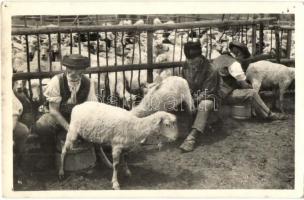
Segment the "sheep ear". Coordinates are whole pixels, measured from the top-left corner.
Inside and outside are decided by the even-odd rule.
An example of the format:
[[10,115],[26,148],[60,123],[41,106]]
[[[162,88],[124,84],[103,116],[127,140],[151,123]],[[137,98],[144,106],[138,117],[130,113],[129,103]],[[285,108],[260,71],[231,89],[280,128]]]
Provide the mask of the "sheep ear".
[[156,77],[154,82],[157,84],[160,84],[162,81],[162,77],[160,76],[158,76]]
[[157,125],[159,125],[163,122],[163,118],[161,117],[159,119],[158,117],[155,124]]

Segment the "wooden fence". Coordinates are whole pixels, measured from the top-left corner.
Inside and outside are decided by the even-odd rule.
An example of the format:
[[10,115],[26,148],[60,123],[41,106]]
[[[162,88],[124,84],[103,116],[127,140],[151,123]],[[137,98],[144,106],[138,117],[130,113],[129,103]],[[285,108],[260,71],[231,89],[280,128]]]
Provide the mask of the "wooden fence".
[[[175,68],[179,68],[183,65],[181,59],[173,62],[163,63],[155,63],[153,59],[153,37],[155,33],[160,30],[165,31],[176,31],[174,32],[197,30],[200,32],[204,30],[211,38],[212,34],[212,29],[216,28],[225,30],[234,29],[238,31],[238,34],[243,42],[247,43],[247,40],[251,40],[252,46],[252,54],[255,55],[257,48],[257,39],[256,30],[259,30],[259,51],[262,52],[263,37],[263,33],[266,28],[271,31],[271,36],[275,33],[276,44],[275,42],[276,56],[270,55],[254,56],[246,60],[245,62],[251,62],[260,59],[275,59],[276,62],[294,62],[294,59],[290,59],[291,41],[293,27],[280,27],[276,25],[276,18],[261,18],[263,19],[243,20],[228,20],[224,21],[220,20],[190,22],[171,24],[152,25],[148,24],[137,26],[132,25],[128,26],[121,26],[117,25],[109,26],[102,26],[98,25],[90,26],[75,26],[53,27],[23,28],[12,28],[12,36],[17,35],[25,35],[27,55],[29,54],[29,44],[28,37],[32,35],[36,36],[39,40],[40,35],[47,34],[49,41],[49,47],[51,47],[51,35],[56,33],[59,44],[59,52],[61,47],[60,39],[63,34],[69,34],[71,41],[72,39],[72,33],[85,34],[88,38],[88,47],[89,49],[90,35],[92,33],[104,33],[107,38],[108,33],[114,33],[116,42],[117,33],[125,34],[129,32],[137,33],[136,34],[139,38],[141,33],[146,33],[146,53],[147,51],[146,63],[132,64],[124,64],[124,56],[122,56],[122,64],[118,66],[116,59],[114,66],[108,66],[108,59],[105,66],[100,66],[99,61],[99,40],[97,40],[97,66],[92,66],[84,72],[90,74],[97,73],[99,77],[99,73],[122,72],[133,70],[147,70],[147,82],[153,82],[153,69]],[[38,79],[49,78],[56,74],[63,72],[61,71],[53,71],[50,66],[50,71],[46,72],[41,72],[39,57],[38,62],[38,72],[31,72],[29,56],[27,56],[27,68],[29,72],[21,73],[13,73],[13,80],[25,80]],[[287,58],[281,58],[281,47],[283,35],[283,32],[287,32]],[[252,34],[250,38],[247,38],[247,32],[245,31],[252,27]],[[116,58],[116,51],[117,47],[115,42],[115,60]],[[246,35],[246,41],[243,41],[245,33]],[[79,54],[81,54],[80,44],[79,46]],[[90,59],[90,52],[88,49],[88,56]],[[39,53],[39,41],[38,43],[38,55]],[[72,42],[71,44],[71,54],[72,52]],[[212,38],[208,41],[212,42]],[[105,54],[108,54],[107,49]]]

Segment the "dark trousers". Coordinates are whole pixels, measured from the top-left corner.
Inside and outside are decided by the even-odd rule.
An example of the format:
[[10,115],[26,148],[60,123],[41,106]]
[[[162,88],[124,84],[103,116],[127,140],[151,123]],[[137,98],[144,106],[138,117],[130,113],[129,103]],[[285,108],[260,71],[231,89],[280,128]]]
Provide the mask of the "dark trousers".
[[63,128],[51,114],[47,113],[46,113],[39,118],[36,123],[36,133],[38,134],[40,142],[41,148],[41,152],[45,158],[42,168],[44,168],[45,166],[43,165],[48,165],[46,167],[51,167],[51,168],[55,166],[55,162],[56,144],[56,137],[58,133],[66,131]]

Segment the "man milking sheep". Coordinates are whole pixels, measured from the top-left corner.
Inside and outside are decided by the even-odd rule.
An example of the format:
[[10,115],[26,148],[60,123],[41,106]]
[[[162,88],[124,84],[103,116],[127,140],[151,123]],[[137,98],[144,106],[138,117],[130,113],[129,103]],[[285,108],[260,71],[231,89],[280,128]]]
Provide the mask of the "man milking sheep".
[[183,67],[183,77],[187,80],[193,96],[196,106],[197,113],[191,130],[187,137],[181,145],[180,148],[183,152],[189,152],[194,150],[195,144],[199,135],[203,134],[205,130],[206,124],[210,114],[220,108],[220,104],[225,103],[236,104],[249,102],[257,115],[262,118],[270,121],[275,120],[281,120],[286,119],[286,116],[277,113],[273,113],[265,104],[259,95],[246,80],[246,76],[240,63],[237,59],[245,59],[251,56],[246,46],[246,45],[235,41],[229,44],[230,53],[224,54],[214,59],[212,63],[207,60],[202,54],[200,43],[190,42],[186,43],[184,47],[184,52],[186,57],[186,61]]
[[276,120],[283,120],[287,118],[285,115],[273,112],[269,109],[261,98],[257,91],[253,90],[251,85],[247,82],[245,73],[246,69],[246,66],[241,64],[239,60],[246,59],[250,57],[250,53],[246,45],[237,41],[232,41],[234,42],[229,43],[229,50],[231,51],[220,56],[213,60],[213,63],[216,67],[220,77],[219,95],[224,103],[232,104],[245,103],[249,103],[254,111],[258,117],[269,121]]
[[49,83],[44,94],[49,104],[49,113],[44,114],[36,123],[36,131],[40,138],[42,148],[42,151],[48,159],[47,166],[54,165],[55,161],[55,143],[56,135],[60,132],[67,132],[69,128],[69,124],[72,110],[74,106],[82,103],[86,101],[98,101],[95,93],[94,82],[87,77],[83,75],[83,71],[90,65],[90,60],[86,57],[77,54],[73,54],[68,56],[63,56],[62,65],[66,67],[66,71],[53,77]]

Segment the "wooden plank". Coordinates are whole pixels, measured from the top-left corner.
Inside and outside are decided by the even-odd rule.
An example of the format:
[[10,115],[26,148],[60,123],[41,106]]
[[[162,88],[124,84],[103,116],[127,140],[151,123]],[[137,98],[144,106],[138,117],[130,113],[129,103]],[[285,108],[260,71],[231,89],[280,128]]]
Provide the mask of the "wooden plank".
[[153,31],[148,31],[147,34],[147,62],[148,66],[150,66],[148,70],[147,71],[147,81],[148,83],[152,83],[153,81],[153,69],[151,68],[153,63]]
[[245,20],[226,20],[228,21],[214,20],[206,21],[190,22],[171,24],[164,24],[154,25],[148,24],[135,26],[133,25],[123,26],[119,25],[107,26],[98,25],[92,26],[79,26],[51,27],[27,28],[12,28],[12,35],[38,34],[56,33],[59,32],[63,33],[78,32],[98,32],[98,31],[102,32],[106,31],[110,32],[127,31],[149,31],[164,30],[185,29],[189,28],[208,27],[221,27],[247,25],[251,25],[259,23],[269,23],[276,20],[276,18],[263,18],[265,19]]
[[288,30],[287,33],[287,48],[286,46],[287,54],[287,58],[290,58],[291,51],[292,39],[292,30]]
[[252,55],[255,55],[256,53],[256,25],[252,25]]
[[276,29],[278,26],[280,30],[281,29],[282,31],[282,29],[285,30],[295,30],[295,27],[293,26],[277,25],[269,25],[268,28],[271,29]]
[[263,52],[263,44],[264,36],[263,29],[264,31],[264,26],[261,22],[259,29],[259,53],[262,54]]
[[280,59],[281,55],[280,55],[281,53],[280,42],[279,29],[277,28],[276,27],[275,32],[276,47],[276,60],[279,64],[280,63]]
[[[295,64],[295,59],[293,59],[283,58],[282,60],[281,58],[279,63],[284,64]],[[277,62],[277,61],[276,57],[275,59],[269,59],[269,61],[273,62]]]
[[[164,63],[150,64],[152,65],[146,64],[137,64],[123,65],[104,67],[98,67],[96,66],[89,68],[84,71],[85,74],[92,73],[98,73],[115,72],[124,71],[137,70],[158,69],[163,69],[175,67],[179,67],[183,65],[183,62],[167,62],[169,63]],[[34,78],[49,78],[57,74],[64,72],[64,69],[63,71],[43,72],[20,73],[14,73],[13,76],[13,80],[36,79]]]

